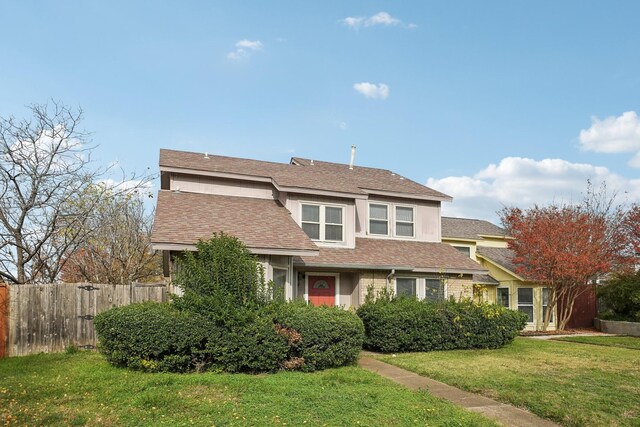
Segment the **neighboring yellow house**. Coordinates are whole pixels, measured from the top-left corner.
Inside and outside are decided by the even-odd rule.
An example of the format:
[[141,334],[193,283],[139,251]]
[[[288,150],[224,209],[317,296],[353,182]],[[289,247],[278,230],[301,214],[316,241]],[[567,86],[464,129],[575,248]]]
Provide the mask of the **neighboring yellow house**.
[[[512,260],[514,255],[508,247],[508,240],[512,238],[506,235],[505,230],[487,221],[474,219],[442,217],[442,242],[450,244],[477,262],[489,271],[489,275],[473,275],[474,295],[486,301],[498,303],[514,310],[518,310],[525,313],[530,317],[525,330],[542,330],[548,290],[545,286],[534,283],[515,273],[516,268]],[[547,329],[555,331],[555,313]]]

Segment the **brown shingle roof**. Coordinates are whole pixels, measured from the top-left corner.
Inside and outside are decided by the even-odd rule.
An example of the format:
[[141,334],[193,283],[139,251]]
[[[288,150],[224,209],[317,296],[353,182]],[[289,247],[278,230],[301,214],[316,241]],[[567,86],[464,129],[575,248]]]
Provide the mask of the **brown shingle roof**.
[[305,256],[294,258],[294,264],[312,266],[342,266],[356,268],[391,268],[411,270],[421,270],[439,272],[461,272],[482,273],[487,272],[481,266],[448,244],[385,239],[356,238],[356,249],[320,247],[320,256],[309,257]]
[[511,249],[505,248],[484,247],[478,246],[476,250],[476,253],[490,260],[496,264],[501,266],[506,269],[512,272],[517,274],[522,277],[523,276],[516,272],[517,265],[513,261],[515,254]]
[[291,217],[288,211],[276,201],[272,200],[192,193],[186,193],[161,190],[158,195],[156,211],[151,240],[154,245],[170,244],[181,245],[193,245],[200,239],[209,239],[214,232],[223,232],[237,237],[251,249],[284,250],[295,252],[300,251],[310,251],[317,253],[318,248]]
[[442,238],[460,238],[478,240],[482,240],[481,235],[501,236],[506,237],[507,235],[505,230],[485,220],[447,217],[441,217],[442,229]]
[[367,194],[367,190],[406,194],[409,197],[416,197],[450,201],[451,197],[387,170],[356,166],[351,170],[348,165],[335,163],[316,161],[312,164],[310,159],[293,158],[291,163],[279,163],[212,155],[205,158],[203,154],[162,149],[160,153],[160,166],[189,169],[197,171],[202,171],[262,177],[272,179],[277,186],[311,189],[353,194]]
[[498,281],[494,278],[488,274],[473,274],[473,283],[477,284],[492,285],[499,285],[499,281]]

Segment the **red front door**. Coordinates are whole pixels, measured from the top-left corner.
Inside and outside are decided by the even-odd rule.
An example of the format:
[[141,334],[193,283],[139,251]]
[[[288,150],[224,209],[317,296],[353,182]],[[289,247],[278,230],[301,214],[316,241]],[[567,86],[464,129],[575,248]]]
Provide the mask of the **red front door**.
[[335,276],[308,276],[308,297],[311,304],[316,306],[323,305],[331,306],[335,305]]

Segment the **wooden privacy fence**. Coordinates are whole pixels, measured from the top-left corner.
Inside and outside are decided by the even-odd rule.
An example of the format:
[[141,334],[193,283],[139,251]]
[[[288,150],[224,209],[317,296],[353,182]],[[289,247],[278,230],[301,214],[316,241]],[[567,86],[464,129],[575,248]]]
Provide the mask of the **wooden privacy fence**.
[[114,307],[146,301],[168,302],[168,287],[163,284],[108,285],[102,284],[67,284],[11,285],[0,285],[0,357],[19,356],[43,352],[55,352],[64,350],[68,346],[73,345],[83,348],[95,348],[97,341],[92,319],[99,313]]

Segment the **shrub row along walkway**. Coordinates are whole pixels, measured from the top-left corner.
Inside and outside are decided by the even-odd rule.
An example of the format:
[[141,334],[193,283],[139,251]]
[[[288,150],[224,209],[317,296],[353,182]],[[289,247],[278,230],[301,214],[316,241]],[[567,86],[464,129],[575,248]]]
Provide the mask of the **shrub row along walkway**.
[[459,389],[375,359],[371,356],[376,353],[362,352],[359,361],[359,365],[366,370],[380,375],[413,390],[427,390],[433,395],[452,402],[474,412],[479,413],[506,426],[521,427],[557,427],[557,424],[539,417],[527,411],[475,394],[464,391]]

